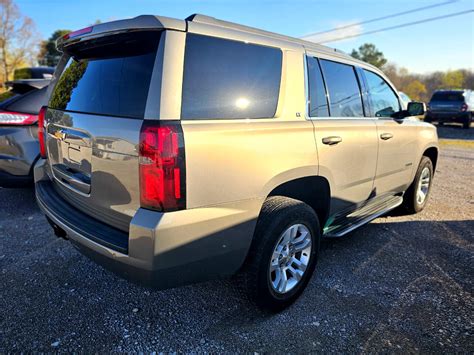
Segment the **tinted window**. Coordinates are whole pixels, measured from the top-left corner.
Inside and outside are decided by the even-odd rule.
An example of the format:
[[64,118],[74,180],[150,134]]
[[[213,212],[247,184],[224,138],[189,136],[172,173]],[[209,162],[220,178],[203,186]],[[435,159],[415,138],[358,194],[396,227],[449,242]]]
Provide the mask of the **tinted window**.
[[49,107],[62,110],[126,117],[143,118],[158,43],[160,35],[156,32],[136,32],[129,34],[105,37],[97,41],[86,42],[85,47],[72,48],[71,52],[73,56],[67,64],[51,96]]
[[431,99],[431,101],[447,101],[462,102],[464,101],[464,97],[463,92],[436,92]]
[[7,110],[12,111],[33,114],[38,114],[42,106],[47,105],[47,86],[39,90],[34,90],[24,95],[18,99],[13,101],[13,103],[5,105]]
[[375,73],[364,70],[365,75],[368,87],[373,112],[376,117],[389,117],[396,112],[400,112],[400,105],[397,96],[385,80]]
[[308,73],[308,80],[310,100],[309,107],[309,117],[325,117],[329,116],[328,103],[327,104],[326,92],[322,75],[317,59],[312,57],[307,57]]
[[12,90],[8,91],[7,91],[1,94],[0,95],[0,108],[2,108],[2,109],[11,102],[13,102],[19,95]]
[[325,60],[320,60],[329,96],[331,116],[340,117],[359,117],[364,116],[360,91],[355,71],[353,66],[343,64]]
[[186,41],[182,103],[182,119],[211,119],[215,118],[228,119],[273,117],[277,107],[280,83],[282,58],[282,53],[279,49],[204,36],[188,34]]

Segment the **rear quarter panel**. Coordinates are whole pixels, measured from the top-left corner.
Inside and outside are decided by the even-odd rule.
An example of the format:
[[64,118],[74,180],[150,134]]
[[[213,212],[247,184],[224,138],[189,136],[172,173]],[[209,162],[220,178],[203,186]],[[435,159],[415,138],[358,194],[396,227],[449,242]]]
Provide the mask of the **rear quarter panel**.
[[213,205],[254,198],[264,199],[273,188],[286,181],[302,176],[317,175],[317,158],[311,122],[303,121],[295,122],[274,119],[273,121],[259,120],[232,122],[182,121],[186,147],[187,201],[188,208]]
[[283,50],[283,66],[279,102],[275,118],[263,119],[217,120],[182,120],[186,152],[187,207],[192,208],[220,204],[249,199],[259,199],[263,201],[273,188],[286,181],[300,177],[318,174],[318,162],[312,122],[304,119],[305,100],[304,91],[304,71],[303,54],[302,50]]

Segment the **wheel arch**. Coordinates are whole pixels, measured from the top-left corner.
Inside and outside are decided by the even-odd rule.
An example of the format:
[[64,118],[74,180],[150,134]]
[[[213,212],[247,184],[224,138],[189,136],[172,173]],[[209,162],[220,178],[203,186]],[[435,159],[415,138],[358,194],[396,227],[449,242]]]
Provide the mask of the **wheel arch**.
[[321,176],[304,176],[287,181],[282,183],[271,190],[267,197],[276,196],[283,196],[299,200],[307,204],[314,210],[318,217],[322,229],[329,216],[330,204],[330,186],[328,180]]
[[432,162],[433,166],[433,173],[434,171],[435,173],[437,164],[439,152],[438,153],[438,148],[433,146],[434,147],[430,147],[424,150],[423,155],[424,156],[428,157]]

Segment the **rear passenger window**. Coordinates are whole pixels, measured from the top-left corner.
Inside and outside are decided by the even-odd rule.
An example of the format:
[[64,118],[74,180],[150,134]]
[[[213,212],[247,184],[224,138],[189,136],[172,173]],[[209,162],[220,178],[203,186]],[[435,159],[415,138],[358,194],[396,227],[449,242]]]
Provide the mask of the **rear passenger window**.
[[360,117],[364,116],[361,97],[360,90],[355,71],[353,66],[326,60],[320,60],[321,65],[325,80],[329,96],[330,108],[331,116],[338,117]]
[[320,67],[317,59],[312,57],[307,57],[308,75],[309,93],[310,97],[309,98],[309,117],[325,117],[329,116],[329,112],[326,94],[326,91]]
[[400,106],[398,98],[392,89],[383,78],[376,74],[372,72],[364,70],[365,75],[368,87],[369,94],[372,107],[372,111],[376,117],[391,117],[395,113],[400,111]]
[[272,118],[275,114],[279,95],[282,60],[282,51],[275,48],[192,34],[188,34],[186,41],[182,102],[182,119],[228,119],[251,118]]

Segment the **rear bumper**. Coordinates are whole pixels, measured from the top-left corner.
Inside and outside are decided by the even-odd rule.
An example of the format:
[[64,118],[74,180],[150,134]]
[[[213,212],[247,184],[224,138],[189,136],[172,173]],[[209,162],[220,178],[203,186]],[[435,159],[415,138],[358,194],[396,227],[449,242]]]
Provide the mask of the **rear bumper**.
[[467,120],[470,119],[470,113],[468,112],[454,112],[450,113],[444,112],[433,112],[431,111],[426,114],[426,118],[427,118],[432,121],[447,122],[463,123]]
[[66,234],[71,241],[81,252],[106,268],[129,280],[157,288],[162,289],[228,276],[236,272],[242,265],[249,249],[261,203],[256,200],[244,201],[231,205],[186,210],[169,213],[161,213],[140,208],[131,221],[128,233],[117,230],[80,212],[56,194],[52,183],[44,173],[44,160],[40,160],[35,168],[36,194],[39,206],[49,219]]
[[6,187],[21,186],[32,182],[32,168],[39,155],[39,146],[37,136],[37,126],[6,126],[0,128],[0,186]]

